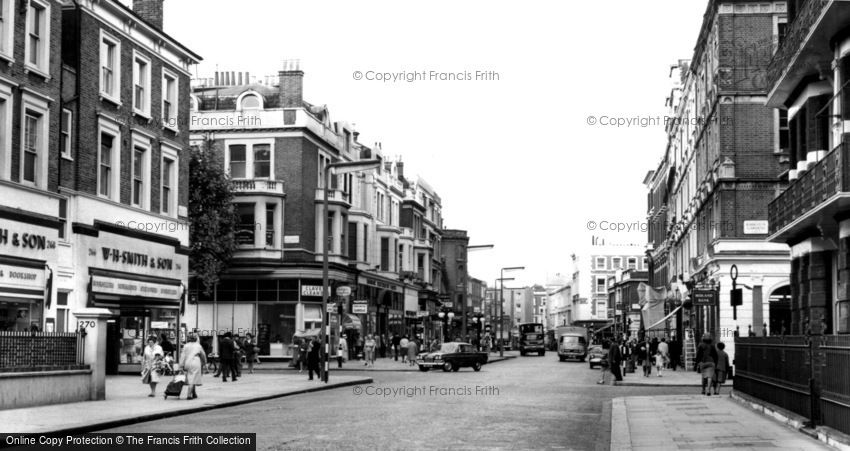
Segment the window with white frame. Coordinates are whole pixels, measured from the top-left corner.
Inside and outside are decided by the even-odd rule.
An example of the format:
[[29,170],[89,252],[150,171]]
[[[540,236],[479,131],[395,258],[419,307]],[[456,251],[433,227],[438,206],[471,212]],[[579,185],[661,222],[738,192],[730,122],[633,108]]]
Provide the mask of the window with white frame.
[[97,168],[98,173],[97,184],[97,195],[107,198],[117,202],[119,201],[119,190],[121,134],[118,124],[111,121],[102,119],[99,124],[99,138]]
[[612,268],[615,269],[622,269],[622,258],[620,257],[613,257],[612,260]]
[[12,130],[12,117],[11,110],[13,102],[12,98],[13,94],[13,86],[3,82],[0,79],[0,179],[11,180],[12,143],[10,130]]
[[596,260],[596,266],[595,264],[596,269],[605,269],[606,265],[606,259],[603,257],[597,257]]
[[14,20],[14,0],[0,0],[0,56],[3,56],[9,60],[13,59]]
[[20,181],[41,188],[47,188],[48,160],[47,156],[48,134],[49,114],[48,105],[45,100],[25,94],[22,97],[21,137],[20,172]]
[[627,261],[627,268],[630,269],[637,269],[637,259],[633,257],[629,257]]
[[133,66],[133,106],[134,112],[139,113],[146,116],[150,116],[150,104],[151,78],[150,74],[151,68],[150,59],[137,52],[134,51]]
[[[178,77],[174,74],[164,69],[163,71],[162,102],[162,117],[164,126],[173,129],[177,129],[178,107]],[[195,109],[193,104],[192,109]]]
[[62,158],[71,159],[71,146],[72,142],[71,138],[72,122],[72,112],[67,109],[63,109],[62,112],[60,127],[60,150]]
[[164,146],[162,147],[161,176],[160,182],[161,186],[161,203],[161,213],[170,216],[176,216],[177,211],[178,179],[178,174],[179,162],[177,150]]
[[642,268],[644,269],[648,268],[648,261],[647,257],[643,257],[642,260]]
[[260,109],[262,106],[262,102],[259,96],[255,94],[247,94],[241,98],[239,105],[241,110],[249,110]]
[[597,277],[596,280],[596,292],[599,293],[605,293],[606,291],[606,281],[605,277]]
[[50,38],[50,25],[49,21],[50,13],[50,5],[46,1],[40,0],[29,0],[29,5],[27,10],[25,52],[26,56],[25,67],[47,76],[49,75],[49,66],[50,54],[49,50]]
[[148,208],[150,204],[150,178],[151,140],[147,136],[134,132],[132,138],[131,183],[131,204],[140,208]]
[[327,165],[331,162],[330,158],[325,156],[320,153],[318,157],[318,185],[317,185],[320,189],[324,188],[325,184],[325,173]]
[[120,103],[120,41],[101,31],[100,42],[100,64],[101,68],[100,75],[100,95],[115,102]]
[[274,177],[273,166],[273,155],[272,140],[262,142],[227,142],[226,163],[231,177],[235,179],[250,179],[259,178],[270,179]]

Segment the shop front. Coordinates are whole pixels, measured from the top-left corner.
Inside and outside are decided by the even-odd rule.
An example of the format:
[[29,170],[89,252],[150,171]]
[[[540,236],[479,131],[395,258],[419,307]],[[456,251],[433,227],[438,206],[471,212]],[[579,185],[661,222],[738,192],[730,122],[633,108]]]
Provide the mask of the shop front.
[[[0,331],[45,331],[45,311],[53,297],[53,272],[56,266],[56,251],[57,229],[48,227],[51,220],[40,218],[30,218],[27,214],[14,215],[17,220],[0,218]],[[48,326],[54,326],[52,320]]]
[[369,301],[367,313],[362,316],[362,334],[376,334],[384,336],[389,339],[394,335],[402,336],[406,334],[404,319],[404,286],[398,282],[385,278],[369,274],[358,276],[357,298]]
[[148,337],[164,338],[174,346],[174,358],[178,358],[179,350],[185,340],[185,333],[181,333],[180,310],[184,300],[185,278],[188,268],[188,254],[179,244],[177,240],[120,230],[93,230],[79,234],[78,262],[77,292],[86,294],[77,298],[85,303],[76,307],[96,307],[109,309],[113,315],[107,322],[106,374],[137,373],[141,371],[144,348]]

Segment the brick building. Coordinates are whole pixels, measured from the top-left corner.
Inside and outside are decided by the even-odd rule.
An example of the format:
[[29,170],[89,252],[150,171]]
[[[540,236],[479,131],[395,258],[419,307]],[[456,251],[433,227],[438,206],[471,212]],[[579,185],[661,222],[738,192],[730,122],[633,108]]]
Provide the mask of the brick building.
[[[648,197],[650,277],[653,287],[666,293],[665,314],[676,312],[676,334],[691,326],[697,335],[708,331],[721,340],[731,341],[734,331],[762,333],[763,324],[769,322],[769,301],[781,299],[781,293],[787,289],[788,251],[786,246],[767,242],[768,222],[767,205],[779,187],[777,176],[782,172],[787,158],[783,154],[787,139],[786,116],[763,107],[767,89],[764,75],[777,41],[785,33],[784,2],[756,2],[711,0],[708,5],[692,59],[678,62],[671,71],[674,87],[668,102],[670,120],[667,125],[668,139],[662,162],[645,180],[650,192]],[[738,286],[745,285],[742,304],[734,320],[729,295],[732,264],[738,268]],[[685,311],[680,308],[691,292],[713,293],[714,300]]]
[[[316,329],[321,325],[323,228],[329,228],[331,301],[344,304],[343,316],[332,315],[333,336],[341,329],[352,341],[366,334],[419,334],[432,339],[435,331],[430,315],[435,314],[442,286],[440,239],[442,232],[441,200],[425,180],[405,175],[403,162],[385,158],[380,143],[369,146],[359,141],[359,134],[348,122],[332,121],[328,107],[315,105],[303,99],[304,73],[297,61],[286,61],[276,77],[253,77],[247,72],[218,72],[213,78],[197,79],[192,91],[192,144],[206,149],[224,165],[233,181],[239,218],[238,252],[212,297],[197,296],[198,302],[189,306],[186,317],[190,328],[207,331],[257,332],[261,355],[289,356],[294,333]],[[322,204],[326,166],[331,162],[377,159],[382,163],[374,170],[331,176],[329,190],[329,220],[324,225]],[[336,287],[351,287],[351,296],[336,297]]]
[[[850,1],[790,0],[787,9],[787,24],[765,73],[766,103],[773,113],[782,117],[788,132],[781,149],[786,164],[778,175],[781,186],[768,208],[769,242],[790,246],[791,264],[786,274],[790,282],[781,302],[771,302],[770,334],[782,337],[748,337],[736,341],[737,359],[735,389],[806,417],[821,437],[832,437],[834,429],[850,434],[850,387],[847,374],[850,363],[850,235],[850,139],[847,128],[850,117],[850,92],[846,86],[850,76]],[[784,371],[778,372],[774,363],[780,360]],[[781,321],[774,320],[774,312],[778,313]]]
[[60,57],[62,5],[55,1],[33,1],[28,3],[18,2],[3,2],[0,6],[0,14],[3,19],[0,25],[0,75],[0,196],[3,200],[0,210],[0,331],[27,331],[31,330],[64,331],[75,329],[64,305],[58,318],[56,280],[62,263],[70,265],[69,257],[71,238],[66,219],[67,199],[59,194],[60,141],[61,95],[61,61]]
[[162,31],[162,0],[135,0],[133,11],[117,1],[110,1],[52,4],[61,14],[61,53],[57,47],[56,59],[61,56],[61,111],[57,111],[58,147],[56,169],[62,230],[70,246],[59,241],[60,263],[56,273],[57,300],[54,315],[57,325],[72,323],[69,312],[86,306],[108,308],[115,315],[108,328],[107,372],[139,372],[144,339],[148,336],[165,334],[177,343],[180,325],[179,312],[188,280],[189,236],[187,222],[188,181],[189,107],[190,67],[200,61],[200,57]]

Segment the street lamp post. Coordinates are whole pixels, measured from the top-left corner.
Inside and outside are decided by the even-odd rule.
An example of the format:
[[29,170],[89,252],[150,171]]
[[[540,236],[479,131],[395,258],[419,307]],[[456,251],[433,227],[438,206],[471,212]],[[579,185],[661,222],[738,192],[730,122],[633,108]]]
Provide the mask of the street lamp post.
[[322,272],[323,276],[322,307],[322,327],[320,333],[323,344],[322,359],[322,381],[328,384],[329,376],[329,357],[330,346],[329,342],[330,330],[330,318],[327,309],[329,294],[329,245],[330,235],[328,230],[330,177],[331,170],[334,169],[336,174],[342,174],[367,170],[379,167],[382,161],[376,159],[355,161],[331,163],[325,166],[323,193],[323,263]]
[[[500,286],[499,318],[499,343],[500,357],[504,357],[503,328],[504,330],[503,317],[503,305],[504,301],[503,290],[503,282]],[[526,268],[523,266],[517,266],[515,267],[509,267],[501,268],[500,273],[500,280],[504,280],[504,271],[520,270],[524,270]]]

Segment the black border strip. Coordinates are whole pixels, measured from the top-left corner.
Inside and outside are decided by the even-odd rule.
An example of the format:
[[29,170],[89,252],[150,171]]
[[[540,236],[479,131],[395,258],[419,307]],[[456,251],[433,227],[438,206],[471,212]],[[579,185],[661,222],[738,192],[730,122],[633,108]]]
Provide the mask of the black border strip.
[[183,280],[155,276],[143,275],[119,271],[109,270],[93,267],[89,267],[89,274],[106,277],[111,277],[136,281],[178,286],[182,284]]
[[53,229],[59,230],[63,223],[57,218],[37,213],[27,211],[20,209],[16,209],[0,205],[0,219],[5,219]]
[[154,233],[143,231],[117,225],[96,219],[94,222],[94,226],[97,230],[152,242],[173,246],[178,250],[181,246],[179,240],[162,236]]
[[44,269],[46,262],[45,260],[30,259],[28,258],[0,255],[0,264],[25,267],[30,268],[40,269]]

